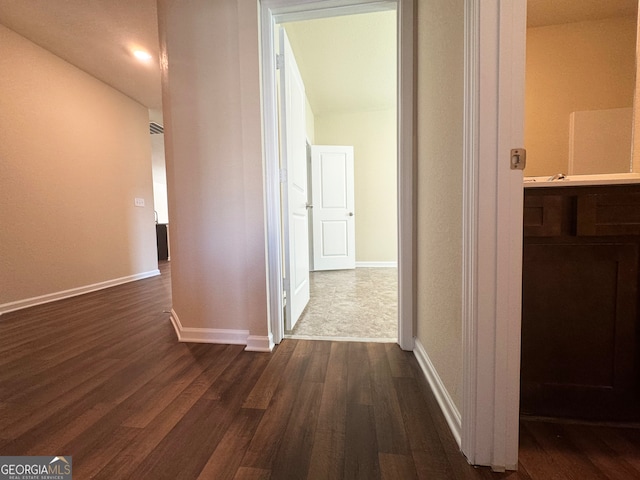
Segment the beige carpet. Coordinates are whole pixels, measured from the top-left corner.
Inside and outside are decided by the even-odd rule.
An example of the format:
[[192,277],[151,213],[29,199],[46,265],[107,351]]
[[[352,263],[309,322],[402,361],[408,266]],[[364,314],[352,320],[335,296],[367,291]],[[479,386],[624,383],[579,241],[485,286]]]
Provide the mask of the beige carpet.
[[288,333],[294,336],[351,338],[352,337],[393,341],[397,338],[398,313],[397,302],[398,289],[396,268],[358,268],[353,270],[311,272],[310,278],[311,300],[292,331]]

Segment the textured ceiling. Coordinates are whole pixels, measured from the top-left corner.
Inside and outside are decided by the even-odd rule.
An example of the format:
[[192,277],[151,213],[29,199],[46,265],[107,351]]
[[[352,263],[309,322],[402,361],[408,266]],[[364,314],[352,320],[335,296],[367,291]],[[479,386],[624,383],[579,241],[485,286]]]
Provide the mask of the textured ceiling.
[[285,28],[289,37],[304,83],[309,102],[315,115],[339,111],[384,109],[394,106],[396,101],[396,11],[383,11],[371,13],[319,19],[285,24]]
[[[0,0],[0,23],[148,107],[157,108],[161,106],[161,91],[158,61],[158,38],[156,0]],[[144,64],[135,59],[130,52],[135,48],[143,48],[154,57],[149,64]]]

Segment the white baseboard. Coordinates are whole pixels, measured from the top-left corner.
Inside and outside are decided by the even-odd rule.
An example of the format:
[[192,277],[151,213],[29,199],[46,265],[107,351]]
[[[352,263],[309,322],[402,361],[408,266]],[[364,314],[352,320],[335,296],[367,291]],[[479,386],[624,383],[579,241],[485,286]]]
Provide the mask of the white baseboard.
[[246,340],[246,345],[245,351],[262,352],[271,352],[275,346],[272,335],[265,336],[261,336],[249,335]]
[[459,447],[461,447],[461,416],[456,406],[432,363],[426,351],[420,341],[416,338],[413,352],[431,388],[442,411],[453,435]]
[[207,328],[201,328],[183,327],[176,313],[172,308],[170,318],[179,341],[181,342],[204,343],[223,344],[246,345],[249,334],[248,330],[215,329]]
[[60,300],[108,288],[122,284],[147,278],[159,275],[160,271],[156,268],[155,270],[118,278],[102,282],[44,295],[7,303],[0,305],[0,315],[6,313]]
[[356,262],[355,266],[357,267],[355,268],[397,268],[397,261],[392,261],[390,262]]

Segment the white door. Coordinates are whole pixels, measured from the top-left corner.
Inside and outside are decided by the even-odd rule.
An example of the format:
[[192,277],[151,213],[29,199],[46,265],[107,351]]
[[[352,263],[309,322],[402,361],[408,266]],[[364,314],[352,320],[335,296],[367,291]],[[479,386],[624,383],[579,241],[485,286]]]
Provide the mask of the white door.
[[285,265],[285,292],[286,296],[285,317],[285,330],[292,330],[310,298],[309,277],[309,234],[307,200],[307,166],[305,112],[305,95],[304,86],[285,32],[281,27],[280,32],[280,51],[283,59],[280,70],[281,154],[281,164],[283,175],[283,202]]
[[321,146],[313,145],[311,149],[312,179],[312,196],[313,270],[334,270],[355,268],[355,220],[354,197],[354,155],[352,146]]

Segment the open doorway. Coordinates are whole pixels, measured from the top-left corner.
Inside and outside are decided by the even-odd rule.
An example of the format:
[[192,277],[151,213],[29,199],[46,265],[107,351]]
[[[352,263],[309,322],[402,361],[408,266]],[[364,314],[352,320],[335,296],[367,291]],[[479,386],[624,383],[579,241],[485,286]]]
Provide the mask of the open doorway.
[[[280,167],[284,170],[282,195],[285,296],[285,334],[300,338],[341,338],[396,342],[398,329],[397,232],[397,73],[396,10],[388,10],[284,23],[277,26],[277,43],[280,99],[279,120],[283,157]],[[304,154],[308,164],[299,165]]]
[[[415,268],[413,259],[415,236],[414,232],[413,163],[413,24],[412,9],[394,1],[373,2],[365,1],[352,1],[328,8],[321,1],[317,4],[305,2],[274,6],[269,1],[262,1],[261,27],[264,129],[265,151],[265,174],[267,233],[269,312],[270,337],[275,344],[280,343],[285,334],[284,312],[289,299],[285,295],[285,282],[295,280],[290,277],[285,280],[286,258],[282,250],[292,246],[284,239],[285,220],[280,203],[283,179],[292,177],[280,169],[280,153],[276,65],[277,41],[276,25],[286,23],[314,19],[392,10],[397,10],[397,69],[393,73],[398,77],[397,92],[397,116],[392,128],[396,131],[397,161],[396,165],[397,179],[397,247],[398,307],[397,336],[399,345],[406,350],[413,349],[415,294],[414,290]],[[308,201],[305,193],[303,205]]]

